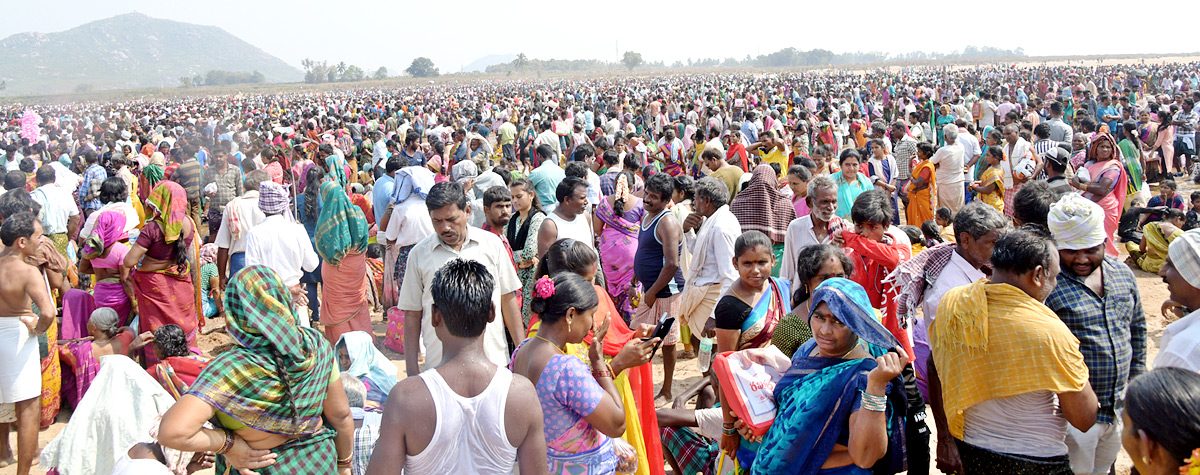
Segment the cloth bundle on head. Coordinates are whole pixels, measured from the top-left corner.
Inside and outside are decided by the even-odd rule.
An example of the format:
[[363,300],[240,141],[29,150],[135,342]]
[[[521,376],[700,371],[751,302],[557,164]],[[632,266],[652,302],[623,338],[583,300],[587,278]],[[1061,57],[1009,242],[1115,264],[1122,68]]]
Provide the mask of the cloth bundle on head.
[[1105,212],[1098,204],[1077,194],[1072,193],[1063,196],[1051,206],[1048,218],[1048,226],[1056,241],[1058,249],[1069,250],[1089,249],[1104,244],[1107,237],[1104,225]]
[[784,242],[789,224],[797,216],[790,199],[779,192],[778,178],[773,168],[766,164],[761,164],[754,169],[752,177],[742,190],[734,197],[730,204],[730,209],[741,224],[743,232],[755,230],[765,233],[775,244]]
[[422,198],[426,197],[429,191],[435,183],[435,174],[425,167],[413,166],[403,168],[396,172],[395,181],[395,186],[392,198],[393,204],[399,204],[407,199],[413,194],[417,194]]
[[323,404],[335,362],[332,348],[323,335],[314,329],[298,327],[292,309],[291,293],[272,269],[254,264],[234,275],[226,289],[227,331],[237,345],[213,359],[186,392],[198,398],[247,426],[265,432],[290,436],[312,434],[321,427]]
[[455,181],[461,183],[468,179],[476,178],[479,174],[478,166],[473,161],[465,160],[454,165],[451,170],[451,178]]
[[123,213],[115,211],[107,211],[99,213],[91,235],[87,236],[82,249],[82,253],[85,258],[92,259],[102,256],[108,248],[117,242],[125,239],[129,236],[125,230],[126,219]]
[[323,182],[320,189],[322,203],[321,210],[317,220],[316,251],[326,263],[337,266],[346,255],[352,252],[365,252],[369,241],[369,228],[362,210],[357,206],[351,203],[342,187],[331,181]]
[[218,246],[214,243],[209,243],[202,246],[201,247],[198,253],[199,266],[201,266],[215,262],[218,252]]
[[1180,274],[1192,287],[1200,289],[1200,230],[1192,230],[1184,233],[1171,242],[1168,249],[1168,256],[1174,266]]
[[279,214],[285,214],[289,207],[290,201],[288,190],[282,185],[268,181],[260,184],[258,204],[261,211],[267,216]]
[[187,214],[188,203],[185,190],[174,181],[162,181],[155,187],[146,200],[146,205],[158,211],[157,215],[153,220],[161,227],[164,239],[167,244],[173,243],[181,237],[184,221],[190,219]]
[[351,331],[341,335],[338,344],[345,347],[350,358],[350,366],[347,373],[358,378],[369,378],[372,383],[379,386],[380,392],[387,394],[397,382],[396,375],[396,367],[374,345],[373,336],[363,331]]

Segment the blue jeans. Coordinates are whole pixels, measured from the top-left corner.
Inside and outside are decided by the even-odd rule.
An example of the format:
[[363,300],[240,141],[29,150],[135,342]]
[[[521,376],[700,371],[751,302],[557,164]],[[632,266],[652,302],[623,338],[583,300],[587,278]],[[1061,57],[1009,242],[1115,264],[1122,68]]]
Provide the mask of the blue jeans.
[[237,274],[238,271],[245,267],[245,256],[244,252],[239,252],[230,254],[228,264],[229,272],[228,276],[231,281],[232,277]]

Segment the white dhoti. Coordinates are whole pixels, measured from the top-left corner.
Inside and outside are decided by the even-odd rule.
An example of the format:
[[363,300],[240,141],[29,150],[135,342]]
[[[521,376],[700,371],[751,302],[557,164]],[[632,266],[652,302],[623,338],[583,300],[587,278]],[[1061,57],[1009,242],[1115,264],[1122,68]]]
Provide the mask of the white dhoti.
[[41,396],[41,379],[38,342],[36,337],[32,335],[24,322],[18,317],[0,317],[0,403],[16,403]]
[[698,338],[703,336],[703,331],[708,319],[712,316],[715,307],[721,295],[721,284],[717,283],[703,286],[688,285],[684,288],[680,311],[682,322],[688,326],[692,334]]
[[964,206],[965,192],[965,185],[962,181],[955,183],[950,183],[943,186],[940,182],[937,185],[937,191],[938,205],[946,207],[950,209],[955,213]]

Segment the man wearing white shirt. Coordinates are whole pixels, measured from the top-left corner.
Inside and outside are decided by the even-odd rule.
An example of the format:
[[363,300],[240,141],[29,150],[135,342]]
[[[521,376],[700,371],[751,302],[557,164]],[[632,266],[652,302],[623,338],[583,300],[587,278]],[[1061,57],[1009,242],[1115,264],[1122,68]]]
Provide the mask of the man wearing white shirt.
[[812,245],[829,243],[839,238],[843,229],[847,229],[851,226],[835,214],[838,205],[837,184],[828,176],[815,176],[808,184],[808,203],[811,208],[811,214],[793,220],[789,225],[787,230],[780,272],[780,277],[791,282],[794,289],[805,284],[799,280],[797,272],[797,262],[799,254],[803,249]]
[[301,325],[306,327],[310,325],[305,288],[299,284],[304,272],[315,271],[320,261],[304,226],[296,221],[290,213],[290,201],[287,189],[271,181],[267,181],[260,184],[258,203],[259,208],[266,217],[262,222],[250,229],[246,237],[245,258],[247,266],[262,265],[274,270],[291,292],[296,306],[296,314]]
[[54,241],[57,248],[60,242],[64,251],[70,236],[74,235],[79,225],[80,217],[80,211],[69,191],[55,184],[55,170],[46,164],[37,170],[35,178],[39,187],[30,194],[31,198],[41,206],[38,217],[43,227],[43,233]]
[[724,182],[714,177],[705,177],[695,183],[693,202],[694,212],[685,219],[684,226],[699,230],[694,237],[685,236],[687,248],[691,250],[691,261],[681,298],[680,313],[682,322],[690,327],[693,335],[710,336],[715,335],[715,324],[708,325],[714,308],[720,297],[739,276],[734,264],[734,244],[741,232],[741,226],[728,207],[729,191]]
[[228,278],[246,265],[246,237],[249,231],[264,220],[265,216],[259,207],[259,191],[261,183],[271,181],[269,176],[265,170],[253,170],[243,177],[243,194],[227,203],[215,241],[218,247],[217,264],[220,283],[224,286]]
[[[484,265],[497,281],[492,293],[494,318],[487,325],[484,335],[484,353],[491,363],[502,366],[507,364],[510,357],[504,335],[506,326],[512,341],[521,341],[525,335],[520,307],[514,294],[521,286],[515,267],[498,235],[468,225],[470,210],[463,187],[457,183],[450,181],[434,185],[426,197],[426,204],[435,233],[418,242],[410,252],[403,281],[401,285],[397,307],[405,312],[404,340],[406,348],[418,348],[421,342],[425,347],[425,367],[436,367],[443,359],[442,344],[435,333],[429,318],[433,302],[430,290],[434,276],[441,266],[452,259],[475,260]],[[410,351],[405,355],[407,374],[419,374],[418,351]]]
[[1006,153],[1005,162],[1000,165],[1004,175],[1005,205],[1005,213],[1011,216],[1013,204],[1012,200],[1020,186],[1031,177],[1019,178],[1015,176],[1014,169],[1025,160],[1031,160],[1036,165],[1038,159],[1033,152],[1032,144],[1019,135],[1019,127],[1015,124],[1009,124],[1002,129],[1005,140],[1003,146]]

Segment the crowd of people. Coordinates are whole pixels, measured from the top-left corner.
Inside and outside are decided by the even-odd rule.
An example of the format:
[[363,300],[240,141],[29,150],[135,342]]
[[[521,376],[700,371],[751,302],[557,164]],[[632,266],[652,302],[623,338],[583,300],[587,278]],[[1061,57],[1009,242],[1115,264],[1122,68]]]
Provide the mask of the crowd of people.
[[[491,81],[367,90],[0,108],[5,190],[0,205],[0,464],[64,474],[229,473],[613,473],[630,474],[816,473],[1108,474],[1123,448],[1140,474],[1167,474],[1200,467],[1200,360],[1200,193],[1179,194],[1179,182],[1200,179],[1197,139],[1200,63],[1150,65],[943,68],[526,81]],[[752,361],[771,375],[773,422],[751,422],[739,408],[739,391],[711,365],[716,354]],[[1171,319],[1151,359],[1144,305],[1133,268],[1163,277],[1170,299],[1145,303]],[[704,375],[677,393],[679,363],[695,359]],[[57,421],[67,424],[38,457],[38,431]],[[202,349],[201,335],[226,334],[232,345]],[[403,354],[406,379],[380,348]]]

